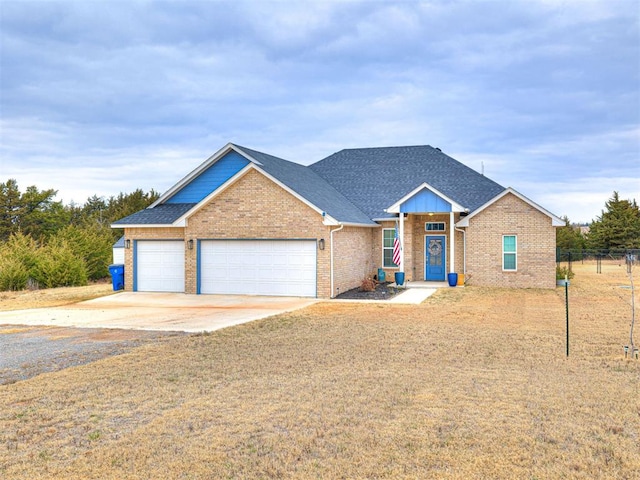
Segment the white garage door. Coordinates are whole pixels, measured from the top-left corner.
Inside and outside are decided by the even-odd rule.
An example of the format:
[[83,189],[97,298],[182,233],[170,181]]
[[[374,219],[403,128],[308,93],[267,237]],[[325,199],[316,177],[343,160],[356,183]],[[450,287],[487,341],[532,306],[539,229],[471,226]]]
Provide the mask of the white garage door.
[[184,264],[185,252],[184,242],[180,240],[175,241],[136,241],[136,269],[137,291],[160,292],[185,292]]
[[200,293],[211,294],[238,294],[316,297],[316,242],[296,240],[207,240],[200,243]]

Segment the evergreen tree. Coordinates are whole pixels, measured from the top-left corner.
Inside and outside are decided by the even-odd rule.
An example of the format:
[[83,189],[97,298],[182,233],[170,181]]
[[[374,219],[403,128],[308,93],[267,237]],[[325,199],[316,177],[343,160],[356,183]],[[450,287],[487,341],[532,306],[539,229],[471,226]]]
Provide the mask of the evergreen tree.
[[635,200],[631,201],[627,200],[620,200],[618,192],[614,191],[612,197],[605,203],[606,211],[591,224],[587,240],[588,247],[592,249],[613,250],[623,250],[631,248],[640,248],[640,210]]
[[110,197],[108,202],[106,215],[110,223],[130,215],[146,208],[159,198],[159,194],[153,190],[147,193],[143,192],[140,188],[129,194],[120,193],[117,197]]
[[563,217],[566,226],[558,228],[556,232],[556,247],[562,250],[582,250],[585,246],[585,239],[581,232],[579,227],[572,226],[567,216]]
[[53,201],[58,191],[52,189],[40,190],[34,186],[29,186],[25,192],[21,193],[15,180],[10,178],[6,183],[0,183],[0,241],[5,241],[14,233],[21,232],[30,235],[34,238],[47,237],[69,222],[70,217],[62,203]]
[[10,179],[5,183],[0,183],[0,241],[7,241],[11,234],[18,231],[18,222],[21,206],[21,195],[16,180]]

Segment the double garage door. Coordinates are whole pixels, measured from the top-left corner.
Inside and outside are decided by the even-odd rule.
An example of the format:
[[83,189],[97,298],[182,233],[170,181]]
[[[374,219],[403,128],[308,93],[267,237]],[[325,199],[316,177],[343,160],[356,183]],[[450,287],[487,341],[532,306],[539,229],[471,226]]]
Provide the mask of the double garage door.
[[212,294],[236,294],[298,296],[316,297],[316,242],[297,240],[204,240],[200,242],[199,263],[199,293]]
[[[316,242],[312,240],[204,240],[199,242],[197,292],[205,294],[238,294],[316,297]],[[185,243],[180,241],[138,241],[136,249],[136,290],[144,291],[185,292]]]

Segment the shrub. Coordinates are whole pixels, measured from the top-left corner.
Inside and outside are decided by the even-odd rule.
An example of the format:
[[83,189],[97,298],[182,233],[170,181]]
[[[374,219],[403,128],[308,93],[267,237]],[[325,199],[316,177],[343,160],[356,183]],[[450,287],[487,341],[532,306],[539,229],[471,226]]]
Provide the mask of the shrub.
[[574,272],[570,269],[568,267],[564,266],[557,265],[556,270],[556,279],[559,280],[563,280],[566,278],[571,279],[575,276]]
[[65,286],[79,286],[86,285],[88,279],[85,264],[83,259],[77,257],[67,242],[58,240],[50,242],[49,244],[39,249],[38,262],[32,273],[34,278],[41,287],[50,288]]
[[22,263],[29,273],[36,265],[38,261],[38,254],[39,244],[30,236],[19,233],[12,234],[8,241],[3,246],[0,252],[0,256],[9,257],[18,262]]
[[13,257],[6,255],[0,255],[0,291],[12,290],[11,291],[23,290],[26,288],[29,277],[29,271],[21,261]]
[[69,225],[57,233],[51,241],[57,242],[66,242],[76,256],[82,259],[85,263],[87,279],[96,280],[109,276],[108,266],[111,262],[113,238],[110,229],[96,225],[79,226],[73,225]]
[[375,291],[376,287],[376,284],[374,280],[370,278],[365,278],[362,282],[360,287],[361,291],[362,291],[368,292]]

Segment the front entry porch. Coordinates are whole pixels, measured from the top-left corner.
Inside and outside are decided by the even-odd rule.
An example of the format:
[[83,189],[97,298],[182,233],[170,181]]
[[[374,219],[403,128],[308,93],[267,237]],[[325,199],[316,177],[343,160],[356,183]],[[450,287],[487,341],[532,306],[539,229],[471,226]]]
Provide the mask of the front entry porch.
[[466,209],[427,184],[423,184],[387,209],[387,213],[397,214],[395,221],[395,229],[401,245],[398,271],[406,273],[406,280],[413,282],[424,281],[427,289],[439,283],[443,286],[448,286],[447,277],[450,273],[465,274],[464,230],[456,228],[456,222],[467,213]]

